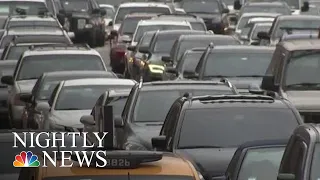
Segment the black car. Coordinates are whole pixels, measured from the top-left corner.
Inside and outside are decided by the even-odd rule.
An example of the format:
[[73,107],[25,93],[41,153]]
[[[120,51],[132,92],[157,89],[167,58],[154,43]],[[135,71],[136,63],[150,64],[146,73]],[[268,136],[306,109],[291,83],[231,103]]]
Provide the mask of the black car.
[[202,18],[204,21],[206,25],[208,30],[212,30],[215,34],[225,34],[225,29],[223,21],[222,23],[223,16],[227,15],[228,12],[229,14],[229,10],[224,4],[221,0],[206,0],[202,1],[186,0],[182,0],[179,4],[187,13],[194,14]]
[[173,152],[182,155],[191,161],[206,180],[212,180],[212,178],[223,176],[231,159],[235,152],[238,146],[248,141],[265,140],[288,139],[293,131],[298,125],[302,124],[302,120],[298,112],[290,102],[284,99],[261,95],[218,95],[194,96],[190,94],[186,95],[177,99],[172,105],[166,117],[159,136],[152,138],[152,146],[158,150]]
[[152,150],[151,138],[158,135],[164,120],[165,119],[170,107],[175,100],[176,99],[186,93],[191,93],[197,95],[216,94],[233,94],[237,93],[236,89],[227,81],[222,82],[194,81],[159,81],[155,82],[143,83],[136,84],[132,89],[129,96],[121,117],[115,119],[116,129],[116,135],[118,148],[136,150]]
[[100,8],[98,3],[94,0],[60,0],[63,8],[61,13],[64,13],[67,18],[67,22],[64,22],[64,27],[66,27],[69,32],[73,32],[75,35],[75,42],[79,42],[83,41],[87,43],[91,46],[103,46],[105,43],[105,24],[103,16],[107,13],[103,8]]
[[218,79],[222,77],[226,77],[241,91],[247,92],[250,86],[254,86],[259,87],[273,56],[274,51],[275,47],[251,46],[240,45],[236,46],[219,46],[209,45],[203,55],[200,59],[198,64],[196,68],[196,72],[195,76],[200,80],[209,80]]
[[[0,127],[3,128],[11,128],[9,127],[10,125],[8,118],[7,120],[8,114],[7,104],[8,90],[7,85],[0,83],[0,118],[1,116]],[[0,61],[0,69],[1,77],[4,76],[9,75],[13,75],[13,72],[17,63],[17,60],[8,60],[4,61]]]
[[[15,160],[15,156],[20,154],[23,151],[30,151],[34,154],[41,155],[43,150],[50,154],[54,152],[62,151],[82,151],[86,149],[79,145],[83,144],[84,139],[80,136],[68,136],[66,133],[64,136],[58,133],[54,136],[51,132],[49,136],[47,136],[42,133],[46,132],[34,131],[30,131],[29,130],[30,134],[26,130],[0,130],[0,147],[1,145],[0,156],[1,159],[0,164],[1,168],[0,173],[0,178],[4,180],[17,180],[19,176],[20,168],[14,167],[12,162]],[[64,139],[64,143],[65,147],[62,147],[58,145],[55,147],[41,148],[36,146],[36,142],[39,141],[44,146],[49,142],[53,142],[53,139]],[[34,148],[26,148],[21,145],[18,140],[14,138],[13,132],[17,133],[18,136],[23,139],[24,135],[23,132],[27,132],[25,140],[27,146],[30,146],[31,141],[36,147]],[[77,147],[71,147],[75,141]],[[15,139],[17,146],[16,148],[12,147],[15,145]],[[34,132],[33,137],[29,135]],[[40,139],[32,138],[37,136]],[[62,155],[57,153],[57,156]],[[44,135],[38,135],[41,133]]]
[[229,179],[230,180],[240,180],[254,178],[261,180],[273,179],[277,179],[278,170],[280,165],[280,162],[287,144],[288,140],[263,140],[257,141],[247,142],[239,146],[231,160],[223,179],[225,180]]
[[51,72],[43,73],[41,77],[37,81],[30,94],[25,94],[19,98],[24,102],[26,102],[26,106],[24,111],[23,122],[23,127],[36,129],[39,128],[38,124],[40,113],[36,109],[37,104],[40,102],[44,102],[48,101],[54,89],[59,83],[60,81],[67,80],[77,79],[92,78],[118,78],[115,74],[111,72],[101,71],[60,71],[58,72]]

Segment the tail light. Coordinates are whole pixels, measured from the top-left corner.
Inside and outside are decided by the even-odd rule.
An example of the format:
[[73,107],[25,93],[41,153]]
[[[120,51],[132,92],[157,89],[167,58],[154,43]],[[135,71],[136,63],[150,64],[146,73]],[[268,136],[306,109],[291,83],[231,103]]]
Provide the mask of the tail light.
[[26,104],[24,102],[20,100],[20,94],[16,94],[14,98],[13,106],[14,105],[19,106],[23,106]]

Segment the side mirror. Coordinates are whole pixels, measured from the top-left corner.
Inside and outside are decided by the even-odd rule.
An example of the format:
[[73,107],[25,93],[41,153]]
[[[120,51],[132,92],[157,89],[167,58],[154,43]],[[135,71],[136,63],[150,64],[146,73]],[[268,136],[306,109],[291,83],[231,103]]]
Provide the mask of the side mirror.
[[302,8],[301,6],[301,11],[304,12],[310,11],[309,10],[309,2],[304,2]]
[[30,94],[21,94],[20,96],[20,100],[23,102],[27,103],[31,103],[32,97],[32,95]]
[[48,112],[50,109],[50,105],[46,102],[39,102],[36,107],[36,110],[40,112]]
[[264,76],[262,81],[261,88],[262,89],[268,91],[278,91],[278,89],[276,85],[275,86],[274,77],[273,75],[267,75],[265,76]]
[[268,40],[270,39],[269,34],[267,32],[261,31],[262,32],[258,32],[257,36],[259,39],[263,39]]
[[149,54],[149,48],[147,47],[140,47],[139,50],[139,52],[145,54]]
[[13,76],[4,76],[1,78],[1,82],[2,84],[13,85],[14,83]]
[[121,128],[125,125],[124,124],[122,117],[115,117],[114,120],[114,124],[116,128]]
[[176,68],[170,67],[166,67],[165,70],[165,72],[172,74],[177,74],[178,73]]
[[161,60],[166,63],[171,63],[172,61],[171,57],[167,56],[163,56]]
[[80,122],[85,125],[95,125],[95,123],[94,119],[92,115],[84,115],[80,118]]
[[105,9],[101,8],[100,11],[101,16],[105,16],[107,13]]
[[113,21],[110,21],[108,24],[108,26],[113,26]]
[[279,173],[277,177],[277,180],[294,180],[295,179],[295,175],[294,174],[284,173]]
[[236,0],[235,2],[234,0],[234,10],[240,10],[242,5],[241,4],[240,0]]
[[136,50],[136,46],[129,46],[128,45],[127,50],[131,51],[135,51]]
[[166,136],[157,136],[159,137],[154,137],[151,139],[153,148],[160,149],[158,150],[162,150],[166,148]]
[[222,12],[224,14],[229,13],[231,11],[228,9],[223,9]]

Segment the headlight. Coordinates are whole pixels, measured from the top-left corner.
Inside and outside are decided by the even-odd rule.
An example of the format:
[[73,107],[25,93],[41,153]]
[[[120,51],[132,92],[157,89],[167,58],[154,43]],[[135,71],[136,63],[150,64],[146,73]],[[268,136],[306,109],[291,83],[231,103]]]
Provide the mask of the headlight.
[[128,150],[147,150],[143,145],[136,143],[131,142],[127,142],[126,144],[125,142],[125,149]]
[[155,73],[161,73],[162,74],[163,73],[165,68],[163,67],[165,66],[157,65],[149,64],[148,67],[149,65],[150,72]]
[[198,171],[197,172],[200,180],[204,180],[204,178],[202,174]]

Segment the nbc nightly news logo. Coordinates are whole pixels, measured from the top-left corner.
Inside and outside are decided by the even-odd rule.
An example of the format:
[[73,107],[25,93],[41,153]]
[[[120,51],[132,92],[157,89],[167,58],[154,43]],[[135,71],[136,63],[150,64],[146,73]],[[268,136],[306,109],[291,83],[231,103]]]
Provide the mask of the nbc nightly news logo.
[[[14,138],[14,143],[13,148],[22,147],[30,149],[35,148],[39,148],[43,149],[42,154],[43,160],[42,164],[38,161],[38,156],[31,151],[23,151],[19,154],[16,155],[13,162],[13,166],[18,168],[25,167],[47,167],[48,163],[50,163],[55,167],[57,167],[57,160],[61,161],[58,167],[72,167],[73,165],[71,158],[71,154],[76,155],[78,164],[80,167],[85,166],[89,167],[93,159],[98,159],[100,163],[96,162],[95,167],[104,167],[109,165],[110,163],[106,158],[106,151],[57,151],[53,151],[47,152],[46,149],[51,148],[68,148],[65,144],[65,136],[72,136],[72,144],[69,148],[75,148],[79,147],[84,148],[93,148],[91,147],[103,148],[103,141],[107,134],[107,132],[103,132],[101,137],[99,132],[95,132],[93,133],[99,145],[88,145],[87,136],[87,132],[43,132],[35,134],[34,132],[23,132],[23,137],[21,137],[15,132],[13,132]],[[80,136],[83,138],[83,142],[79,145],[76,140],[76,136]],[[40,139],[45,137],[45,144],[41,144]],[[67,165],[65,161],[70,162]]]

